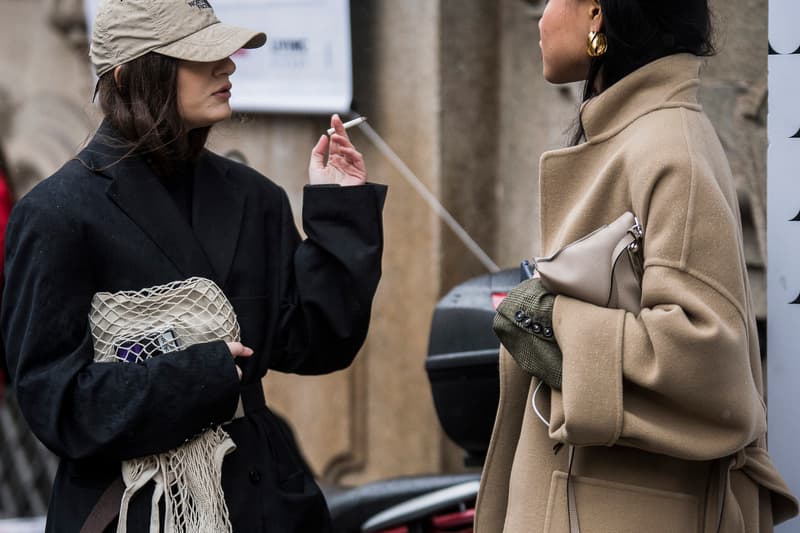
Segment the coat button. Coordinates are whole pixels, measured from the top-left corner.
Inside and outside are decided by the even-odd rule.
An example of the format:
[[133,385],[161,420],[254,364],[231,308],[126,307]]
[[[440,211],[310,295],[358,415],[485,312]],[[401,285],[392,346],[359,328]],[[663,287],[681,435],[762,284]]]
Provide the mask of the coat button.
[[536,334],[540,334],[542,330],[542,328],[541,324],[537,323],[534,323],[532,326],[532,331]]
[[549,338],[553,336],[553,332],[552,328],[548,327],[544,327],[543,331],[543,335],[548,338]]
[[259,471],[255,469],[249,473],[249,478],[251,482],[251,483],[256,484],[260,483],[261,479],[261,475]]
[[526,328],[530,328],[532,326],[533,322],[533,321],[531,318],[527,317],[522,321],[522,325]]
[[518,310],[515,314],[515,318],[517,322],[522,322],[527,319],[528,319],[528,317],[522,310]]

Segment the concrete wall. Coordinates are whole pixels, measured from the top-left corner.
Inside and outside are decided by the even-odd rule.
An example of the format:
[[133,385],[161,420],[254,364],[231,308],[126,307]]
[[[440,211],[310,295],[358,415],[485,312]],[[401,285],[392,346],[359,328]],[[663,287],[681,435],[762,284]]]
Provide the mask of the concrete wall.
[[[543,2],[438,0],[352,0],[355,110],[369,116],[371,124],[502,268],[513,266],[536,251],[538,240],[538,158],[544,150],[564,145],[577,111],[579,87],[555,87],[542,80],[537,22]],[[352,484],[387,476],[462,469],[461,454],[439,430],[424,369],[430,316],[437,299],[454,285],[485,270],[360,131],[352,137],[365,154],[371,179],[391,186],[385,214],[384,274],[376,299],[369,337],[353,368],[330,376],[309,378],[274,374],[266,380],[267,397],[273,408],[289,417],[316,472],[328,481]],[[78,0],[0,0],[0,115],[11,119],[6,128],[0,119],[0,134],[16,173],[17,192],[22,193],[72,155],[97,123],[98,115],[89,103],[92,89]],[[748,251],[757,285],[763,256],[766,47],[766,0],[716,0],[720,54],[709,61],[702,96],[730,155],[747,212]],[[256,168],[286,188],[298,216],[309,150],[327,124],[327,117],[246,115],[215,128],[210,147],[223,153],[236,148]]]

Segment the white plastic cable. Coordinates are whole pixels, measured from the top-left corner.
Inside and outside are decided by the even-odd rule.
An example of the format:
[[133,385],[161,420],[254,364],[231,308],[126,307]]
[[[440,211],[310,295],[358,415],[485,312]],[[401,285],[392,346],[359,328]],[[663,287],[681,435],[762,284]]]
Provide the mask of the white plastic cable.
[[450,228],[469,250],[482,264],[490,273],[498,272],[500,268],[456,220],[401,159],[372,127],[368,122],[363,122],[358,127],[380,152],[395,168],[401,175],[420,195],[433,210]]
[[531,402],[534,411],[538,418],[549,428],[550,423],[542,414],[539,410],[536,404],[536,398],[539,391],[544,384],[544,381],[540,381],[533,393]]

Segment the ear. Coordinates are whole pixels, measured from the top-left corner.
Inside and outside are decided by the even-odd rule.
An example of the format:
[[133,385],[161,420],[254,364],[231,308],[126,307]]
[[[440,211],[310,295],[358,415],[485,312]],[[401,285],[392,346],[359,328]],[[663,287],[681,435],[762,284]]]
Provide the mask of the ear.
[[602,8],[600,4],[599,0],[592,0],[591,14],[592,18],[591,26],[591,30],[599,33],[602,27],[603,19]]
[[119,78],[120,72],[122,68],[122,65],[118,65],[120,66],[115,67],[113,72],[115,83],[118,87],[119,85]]

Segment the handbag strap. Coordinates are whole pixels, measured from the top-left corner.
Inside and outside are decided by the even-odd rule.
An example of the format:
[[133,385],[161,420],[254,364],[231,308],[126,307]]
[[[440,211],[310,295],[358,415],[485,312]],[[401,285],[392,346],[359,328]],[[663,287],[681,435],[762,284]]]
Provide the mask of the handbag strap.
[[120,510],[120,502],[125,487],[121,475],[118,475],[114,480],[104,491],[90,513],[80,530],[80,533],[103,533],[118,515]]

